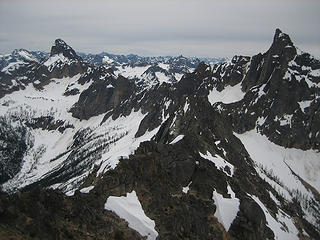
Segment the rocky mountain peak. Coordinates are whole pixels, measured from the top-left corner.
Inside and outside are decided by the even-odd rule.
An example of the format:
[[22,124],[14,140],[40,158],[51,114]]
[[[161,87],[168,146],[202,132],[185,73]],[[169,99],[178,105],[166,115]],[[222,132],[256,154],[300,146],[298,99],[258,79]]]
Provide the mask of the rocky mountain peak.
[[66,57],[70,59],[78,59],[80,58],[72,48],[67,44],[66,44],[64,40],[60,39],[56,39],[55,42],[55,43],[51,48],[50,56],[52,56],[58,54],[62,54]]
[[47,79],[54,78],[71,77],[76,75],[80,73],[84,73],[87,68],[87,64],[83,61],[81,57],[77,55],[75,51],[67,44],[61,39],[56,39],[54,44],[51,48],[51,50],[49,58],[44,60],[44,61],[40,67],[41,69],[41,76],[45,76],[46,81]]
[[269,52],[269,55],[273,56],[286,57],[284,58],[288,61],[290,61],[293,59],[297,52],[295,47],[292,42],[289,36],[281,31],[280,29],[276,29],[274,37],[273,42],[268,52]]
[[292,44],[291,40],[288,34],[284,33],[278,28],[275,30],[274,41],[274,42],[278,40],[290,42]]

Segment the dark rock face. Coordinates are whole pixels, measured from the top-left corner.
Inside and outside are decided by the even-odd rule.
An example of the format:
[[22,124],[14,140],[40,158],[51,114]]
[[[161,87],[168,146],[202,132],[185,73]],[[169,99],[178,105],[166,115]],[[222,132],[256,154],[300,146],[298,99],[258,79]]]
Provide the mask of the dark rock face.
[[108,104],[111,100],[114,91],[113,88],[109,88],[106,86],[110,85],[105,82],[99,82],[94,84],[93,84],[86,90],[81,93],[78,103],[70,110],[73,114],[73,116],[82,119],[88,119],[91,117],[107,111],[109,107]]
[[88,119],[93,116],[99,115],[115,108],[123,101],[128,99],[133,93],[135,89],[135,85],[125,78],[120,76],[118,79],[114,79],[114,77],[110,76],[106,80],[102,81],[98,81],[94,83],[86,90],[81,93],[78,101],[73,107],[70,111],[74,117],[81,119]]
[[78,74],[81,74],[85,72],[87,67],[88,66],[84,63],[80,61],[72,61],[72,63],[70,64],[59,64],[48,73],[48,79],[55,78],[72,77]]

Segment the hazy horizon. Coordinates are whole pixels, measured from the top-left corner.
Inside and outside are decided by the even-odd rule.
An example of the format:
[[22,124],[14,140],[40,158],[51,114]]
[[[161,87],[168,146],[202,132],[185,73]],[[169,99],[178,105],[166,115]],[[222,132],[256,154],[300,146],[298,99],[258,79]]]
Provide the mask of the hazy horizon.
[[314,0],[301,1],[297,0],[289,0],[261,2],[254,0],[231,0],[226,2],[211,0],[170,0],[157,1],[137,0],[133,1],[127,0],[118,1],[114,0],[105,1],[97,0],[93,1],[75,0],[64,1],[60,0],[52,2],[40,0],[21,1],[17,0],[1,0],[0,5],[0,52],[5,55],[16,49],[24,48],[32,51],[37,50],[49,52],[55,39],[61,38],[77,52],[92,53],[94,54],[104,52],[123,55],[134,54],[142,56],[177,56],[182,55],[188,57],[231,57],[235,55],[246,55],[251,56],[261,52],[265,52],[271,45],[276,27],[279,28],[290,36],[295,45],[303,51],[309,52],[316,57],[320,57],[320,32],[316,30],[320,21],[320,17],[318,13],[320,9],[320,1]]

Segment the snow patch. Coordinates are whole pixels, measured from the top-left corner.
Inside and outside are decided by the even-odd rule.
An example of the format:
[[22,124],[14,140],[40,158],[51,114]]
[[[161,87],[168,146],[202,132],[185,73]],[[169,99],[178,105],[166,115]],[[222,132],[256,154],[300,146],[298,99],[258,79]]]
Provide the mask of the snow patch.
[[177,73],[175,73],[174,76],[177,81],[180,81],[183,76],[183,74]]
[[286,71],[285,76],[284,74],[284,79],[288,80],[290,83],[291,79],[291,73],[288,71],[290,70]]
[[213,191],[213,195],[212,199],[213,199],[215,204],[217,207],[216,211],[214,215],[223,226],[228,231],[232,223],[236,217],[239,210],[240,201],[239,199],[235,197],[235,193],[234,193],[229,185],[228,184],[227,190],[228,188],[228,194],[230,194],[232,198],[225,198],[220,194],[216,192],[216,190]]
[[184,135],[179,135],[173,140],[168,144],[174,144],[178,142],[184,138]]
[[36,84],[38,84],[42,83],[38,80],[37,80],[32,83]]
[[298,103],[300,107],[302,112],[305,112],[305,109],[309,107],[310,107],[310,106],[313,101],[314,100],[305,100],[307,101],[302,101],[298,102]]
[[265,117],[258,117],[257,122],[256,120],[256,125],[257,125],[261,126],[265,123],[266,119]]
[[164,105],[166,110],[168,109],[172,101],[171,100],[167,100],[169,101],[166,101]]
[[48,67],[52,65],[58,61],[64,62],[69,59],[67,58],[61,53],[60,54],[56,54],[50,57],[49,58],[46,62],[43,63],[43,66],[44,64],[47,68]]
[[22,65],[25,64],[23,61],[15,61],[17,62],[12,62],[10,63],[0,71],[3,72],[7,74],[11,74],[9,73],[17,69]]
[[19,50],[18,54],[22,57],[28,61],[37,61],[37,60],[33,55],[26,51],[21,49],[22,50]]
[[80,193],[83,193],[88,194],[94,187],[95,186],[91,186],[83,188],[80,190]]
[[163,63],[159,63],[158,66],[163,69],[168,71],[170,67],[170,65],[168,64]]
[[320,69],[314,69],[316,70],[312,70],[309,72],[309,76],[310,75],[314,77],[320,77]]
[[136,78],[141,78],[142,74],[150,67],[150,65],[146,65],[148,66],[140,67],[122,66],[115,71],[116,76],[117,75],[121,75],[127,78],[131,78],[129,79]]
[[292,126],[292,119],[293,115],[291,115],[287,114],[283,115],[282,119],[280,119],[280,126],[290,125],[290,129]]
[[[222,170],[224,173],[231,177],[233,176],[234,172],[234,166],[218,155],[212,156],[212,155],[208,150],[206,154],[202,154],[200,151],[199,153],[201,157],[210,161],[214,163],[218,169]],[[229,167],[231,173],[229,173],[224,169],[227,167]]]
[[160,83],[161,84],[165,82],[166,83],[170,83],[170,81],[169,77],[164,74],[165,73],[159,72],[155,72],[155,74]]
[[182,192],[186,194],[189,192],[189,188],[192,183],[192,181],[185,187],[183,187]]
[[225,89],[220,92],[215,89],[217,88],[215,88],[209,92],[208,99],[212,106],[214,103],[221,102],[227,104],[240,101],[241,100],[242,100],[245,94],[241,89],[241,83],[240,83],[236,85],[232,87],[233,86],[229,86],[225,87]]
[[307,78],[305,78],[305,82],[306,82],[309,88],[320,88],[320,83],[316,83],[311,81]]
[[187,100],[186,101],[183,109],[184,111],[185,114],[189,108],[189,104]]
[[111,63],[115,61],[107,56],[104,56],[102,60],[102,63],[106,63],[110,64]]
[[137,196],[135,191],[130,192],[132,193],[127,193],[126,196],[118,197],[113,196],[109,196],[104,206],[105,209],[115,212],[119,217],[127,221],[129,227],[137,231],[141,236],[145,237],[149,240],[154,240],[158,237],[158,233],[155,229],[155,221],[151,219],[147,216],[143,210],[140,202]]

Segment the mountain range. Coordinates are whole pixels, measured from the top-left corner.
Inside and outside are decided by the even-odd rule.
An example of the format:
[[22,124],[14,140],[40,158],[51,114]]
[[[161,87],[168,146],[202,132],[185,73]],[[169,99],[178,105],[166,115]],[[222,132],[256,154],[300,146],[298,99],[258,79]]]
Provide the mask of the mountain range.
[[0,185],[0,238],[7,239],[268,239],[320,239],[320,227],[320,61],[311,55],[300,50],[293,44],[289,36],[277,29],[272,43],[267,52],[251,56],[235,56],[229,60],[219,58],[202,61],[196,58],[174,57],[141,57],[134,55],[123,56],[108,54],[79,54],[61,39],[56,39],[49,54],[21,49],[0,57]]

